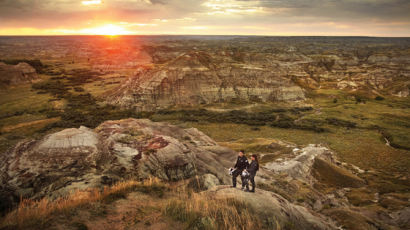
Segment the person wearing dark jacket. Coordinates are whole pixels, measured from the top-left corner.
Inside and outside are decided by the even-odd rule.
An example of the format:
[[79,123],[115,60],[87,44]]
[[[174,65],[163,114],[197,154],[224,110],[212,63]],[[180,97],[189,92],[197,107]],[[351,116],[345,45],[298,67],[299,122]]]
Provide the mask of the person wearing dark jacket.
[[[244,170],[248,167],[249,163],[248,160],[244,154],[244,152],[245,151],[241,150],[238,155],[238,157],[235,165],[233,168],[235,169],[232,174],[232,183],[233,183],[232,187],[236,187],[237,180],[237,176],[241,175],[243,171]],[[241,176],[242,186],[243,189],[245,185],[244,182],[243,184],[244,180]]]
[[246,183],[246,191],[253,192],[255,192],[255,189],[256,187],[254,179],[257,171],[259,170],[259,165],[257,155],[252,155],[251,158],[252,161],[251,162],[247,168],[246,170],[247,170],[250,175],[249,174],[249,179],[252,185],[252,189],[250,191],[249,188],[249,183]]

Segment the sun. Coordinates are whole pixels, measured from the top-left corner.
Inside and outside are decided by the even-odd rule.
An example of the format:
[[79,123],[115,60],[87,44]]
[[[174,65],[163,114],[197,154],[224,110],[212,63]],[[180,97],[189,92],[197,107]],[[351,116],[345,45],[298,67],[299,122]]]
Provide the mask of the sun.
[[102,1],[100,0],[90,0],[86,1],[82,1],[81,3],[84,5],[98,5],[102,3]]
[[83,31],[88,34],[99,35],[104,35],[113,36],[130,34],[130,32],[123,28],[123,27],[111,24],[107,24],[109,25],[104,25],[99,27],[87,29],[87,31]]

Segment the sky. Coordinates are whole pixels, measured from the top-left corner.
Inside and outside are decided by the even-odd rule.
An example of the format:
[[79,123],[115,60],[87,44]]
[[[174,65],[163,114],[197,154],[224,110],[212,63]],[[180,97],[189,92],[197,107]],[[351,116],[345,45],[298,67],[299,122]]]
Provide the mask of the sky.
[[213,35],[242,35],[327,36],[377,36],[410,37],[410,0],[259,0],[85,0],[0,0],[0,35],[62,35],[85,34],[115,35],[128,34],[190,34]]

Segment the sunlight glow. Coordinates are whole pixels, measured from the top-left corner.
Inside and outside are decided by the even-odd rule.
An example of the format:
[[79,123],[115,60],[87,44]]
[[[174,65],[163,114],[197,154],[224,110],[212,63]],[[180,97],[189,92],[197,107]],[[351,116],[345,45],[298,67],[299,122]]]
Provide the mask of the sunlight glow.
[[102,1],[100,0],[89,0],[85,1],[82,1],[82,4],[85,5],[98,5],[102,3]]
[[112,36],[121,35],[131,34],[131,32],[127,30],[120,26],[109,24],[103,26],[94,28],[89,28],[81,30],[82,35],[83,34],[100,35],[108,35]]

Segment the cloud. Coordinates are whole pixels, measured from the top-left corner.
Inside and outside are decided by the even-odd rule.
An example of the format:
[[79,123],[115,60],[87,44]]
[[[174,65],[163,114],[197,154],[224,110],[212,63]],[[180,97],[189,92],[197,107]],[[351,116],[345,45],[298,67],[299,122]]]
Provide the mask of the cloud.
[[257,2],[262,6],[271,9],[284,8],[288,9],[288,16],[298,16],[319,17],[350,20],[353,19],[381,19],[385,20],[394,19],[410,20],[410,1],[406,0],[282,0],[276,1],[262,0],[258,1],[246,0],[240,0],[246,2]]
[[[194,34],[199,32],[209,34],[222,32],[241,34],[277,34],[284,32],[291,34],[307,33],[318,34],[375,35],[410,36],[410,0],[404,0],[100,0],[91,0],[87,1],[77,0],[0,0],[0,29],[9,31],[13,29],[26,28],[50,30],[60,29],[73,31],[92,26],[96,27],[106,24],[116,24],[122,22],[137,25],[144,25],[159,24],[155,26],[144,26],[146,33],[162,33],[168,31],[189,33],[190,29]],[[83,2],[94,3],[84,5]]]

